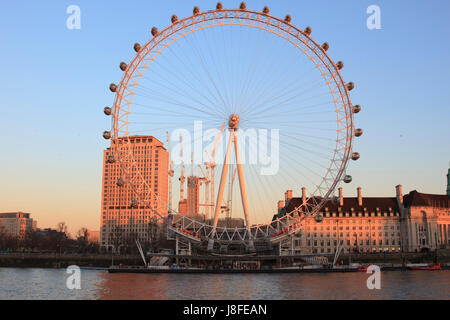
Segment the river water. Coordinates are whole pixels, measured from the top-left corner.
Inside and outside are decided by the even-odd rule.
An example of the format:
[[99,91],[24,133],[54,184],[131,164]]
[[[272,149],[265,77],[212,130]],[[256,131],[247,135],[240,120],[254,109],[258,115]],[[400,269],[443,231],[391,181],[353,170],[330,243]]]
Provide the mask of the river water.
[[310,299],[450,299],[450,271],[441,271],[425,272],[421,271],[389,272],[381,272],[381,290],[369,290],[366,284],[369,273],[298,274],[110,274],[106,271],[81,270],[81,290],[68,290],[66,283],[69,276],[65,269],[34,269],[0,268],[0,299],[123,299],[182,300],[191,299],[272,300],[285,299],[289,300]]

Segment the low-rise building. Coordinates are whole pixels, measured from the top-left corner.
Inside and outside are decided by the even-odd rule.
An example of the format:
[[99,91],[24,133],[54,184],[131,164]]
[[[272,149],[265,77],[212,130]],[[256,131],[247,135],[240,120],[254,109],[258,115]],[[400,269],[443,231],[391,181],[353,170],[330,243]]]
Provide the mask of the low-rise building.
[[397,197],[402,219],[402,240],[404,251],[409,252],[414,252],[426,249],[446,248],[450,248],[450,198],[446,195],[426,194],[418,192],[414,190],[407,195],[403,196],[401,192],[401,186],[397,186]]
[[37,222],[30,218],[31,213],[17,212],[8,212],[6,213],[0,213],[0,233],[4,233],[8,236],[17,238],[21,240],[25,238],[26,233],[35,230],[37,226]]
[[99,244],[100,242],[100,231],[98,230],[89,230],[87,236],[87,241],[90,243],[94,243]]
[[[322,220],[308,215],[301,223],[302,231],[291,239],[290,249],[292,254],[313,253],[329,254],[335,252],[338,245],[342,246],[344,252],[416,252],[433,250],[441,248],[450,248],[450,199],[447,194],[439,195],[421,193],[415,190],[406,195],[402,194],[402,185],[397,185],[395,197],[363,197],[361,187],[357,188],[356,197],[343,197],[343,190],[339,187],[339,196],[334,200],[327,202],[321,210]],[[305,189],[302,187],[302,197],[293,197],[291,189],[286,192],[284,201],[278,201],[278,217],[292,212],[306,201]]]

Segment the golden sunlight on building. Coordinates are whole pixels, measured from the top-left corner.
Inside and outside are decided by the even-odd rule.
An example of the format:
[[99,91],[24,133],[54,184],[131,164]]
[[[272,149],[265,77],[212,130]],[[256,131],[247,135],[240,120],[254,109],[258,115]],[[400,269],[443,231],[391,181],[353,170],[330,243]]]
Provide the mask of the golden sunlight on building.
[[3,233],[10,237],[17,238],[21,240],[25,239],[25,235],[29,232],[36,230],[37,222],[30,218],[31,213],[15,212],[10,212],[8,213],[0,213],[0,233]]
[[96,230],[89,230],[88,233],[87,237],[87,241],[90,243],[94,243],[99,244],[100,242],[100,231]]
[[[418,252],[450,247],[450,203],[448,195],[439,195],[425,194],[413,191],[403,197],[401,184],[396,189],[396,197],[362,197],[362,188],[357,188],[356,197],[343,197],[342,188],[339,188],[339,197],[327,203],[320,213],[324,220],[307,217],[302,222],[303,231],[299,234],[292,238],[294,254],[309,253],[334,253],[339,242],[343,247],[343,252]],[[305,189],[303,188],[301,197],[292,197],[292,191],[287,191],[285,195],[285,201],[278,201],[279,216],[289,213],[306,201]]]
[[[146,183],[139,186],[141,188],[140,195],[149,194],[148,203],[143,203],[136,193],[133,186],[124,177],[120,162],[115,160],[111,161],[111,149],[104,150],[103,165],[102,206],[100,236],[101,246],[111,250],[119,244],[123,244],[128,237],[134,241],[135,237],[144,243],[149,242],[152,232],[150,232],[152,219],[156,213],[161,216],[167,215],[168,209],[168,174],[169,154],[160,141],[151,136],[134,136],[128,137],[133,160],[133,170],[138,171]],[[125,142],[124,138],[119,138],[118,143]]]

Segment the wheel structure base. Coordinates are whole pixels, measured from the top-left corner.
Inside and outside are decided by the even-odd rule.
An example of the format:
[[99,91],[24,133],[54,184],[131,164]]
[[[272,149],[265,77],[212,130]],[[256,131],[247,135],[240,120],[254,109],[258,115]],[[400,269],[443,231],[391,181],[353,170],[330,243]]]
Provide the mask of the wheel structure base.
[[208,252],[212,252],[214,247],[214,241],[213,239],[209,239],[208,242],[207,246],[207,250]]
[[295,255],[294,236],[292,235],[288,237],[279,242],[279,255],[282,256],[291,256]]
[[188,256],[192,255],[192,246],[190,241],[182,236],[176,235],[175,242],[176,240],[176,245],[175,254],[177,255]]

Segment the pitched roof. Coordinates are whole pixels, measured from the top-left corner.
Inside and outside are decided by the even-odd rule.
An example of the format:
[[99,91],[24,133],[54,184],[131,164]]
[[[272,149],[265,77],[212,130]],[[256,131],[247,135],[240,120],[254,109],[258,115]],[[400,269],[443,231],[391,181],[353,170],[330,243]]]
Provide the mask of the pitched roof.
[[404,207],[419,206],[429,206],[449,208],[450,206],[450,199],[447,195],[427,194],[423,193],[419,193],[419,192],[415,190],[404,196]]
[[[391,210],[398,212],[400,211],[396,197],[362,197],[362,206],[359,206],[358,197],[343,197],[343,206],[340,206],[339,203],[332,200],[328,201],[321,210],[322,211],[328,209],[329,212],[337,212],[339,207],[344,212],[350,212],[353,208],[356,212],[360,212],[364,210],[371,212],[376,212],[378,208],[382,212],[387,212]],[[445,208],[450,208],[450,198],[446,195],[428,194],[420,193],[415,190],[403,197],[403,203],[405,207],[418,206],[425,206]],[[286,205],[274,218],[282,216],[293,211],[302,204],[302,197],[295,197],[287,201]],[[308,203],[319,203],[322,198],[318,197],[308,199]]]
[[[328,201],[325,205],[322,211],[326,208],[331,212],[336,212],[340,207],[344,212],[348,212],[352,209],[359,211],[366,209],[369,211],[375,211],[378,209],[385,212],[391,209],[394,211],[399,211],[396,198],[386,197],[362,197],[362,206],[359,206],[358,199],[357,197],[344,197],[343,202],[343,206],[340,206],[338,202],[332,201]],[[290,212],[301,205],[302,201],[302,198],[292,198],[288,203],[286,208],[286,212]]]
[[[351,211],[352,207],[355,211],[367,209],[369,211],[375,211],[378,209],[385,212],[390,210],[399,211],[396,197],[362,197],[362,206],[359,206],[358,199],[357,197],[344,197],[344,205],[342,206],[331,200],[327,202],[322,210],[326,208],[331,212],[335,212],[340,208],[345,212]],[[404,196],[404,207],[419,206],[429,206],[450,208],[450,198],[444,194],[443,195],[419,193],[419,192],[415,190]],[[287,203],[286,212],[290,212],[301,205],[303,199],[299,197],[294,197]],[[313,199],[309,199],[309,203],[313,203]],[[316,198],[316,202],[320,200],[320,198]]]

